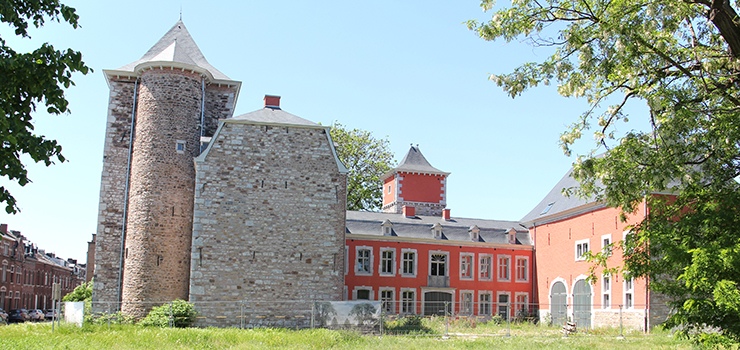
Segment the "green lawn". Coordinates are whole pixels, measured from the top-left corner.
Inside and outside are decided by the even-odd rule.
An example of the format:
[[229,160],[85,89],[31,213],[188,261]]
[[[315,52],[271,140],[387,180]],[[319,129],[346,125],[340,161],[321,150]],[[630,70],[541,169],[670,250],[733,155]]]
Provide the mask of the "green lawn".
[[52,332],[50,323],[11,325],[0,327],[0,349],[233,349],[256,349],[265,348],[298,349],[491,349],[621,349],[689,349],[694,348],[689,341],[675,338],[667,332],[658,330],[649,335],[638,332],[627,333],[623,339],[618,339],[618,330],[598,330],[587,333],[577,333],[564,338],[557,328],[528,325],[513,325],[510,330],[504,325],[487,325],[451,324],[449,329],[450,337],[444,337],[444,322],[424,322],[430,328],[422,335],[385,336],[363,335],[355,332],[320,329],[309,330],[261,329],[251,330],[229,329],[183,329],[149,328],[130,325],[122,326],[118,325],[86,326],[82,328],[70,325],[63,325]]

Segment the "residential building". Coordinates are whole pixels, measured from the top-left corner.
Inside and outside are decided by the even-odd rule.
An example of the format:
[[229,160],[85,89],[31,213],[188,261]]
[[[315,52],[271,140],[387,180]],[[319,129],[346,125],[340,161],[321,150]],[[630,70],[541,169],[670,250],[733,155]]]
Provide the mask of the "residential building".
[[[355,211],[347,212],[345,299],[350,300],[382,300],[386,314],[402,314],[436,315],[445,313],[488,317],[498,314],[503,317],[527,315],[531,312],[530,304],[534,298],[533,250],[528,231],[514,221],[486,220],[451,217],[445,202],[447,173],[432,167],[417,147],[412,146],[400,164],[385,176],[383,213]],[[417,207],[428,215],[418,215]]]
[[571,175],[572,169],[554,187],[521,221],[528,228],[534,243],[539,309],[541,318],[559,324],[570,318],[583,328],[623,326],[629,328],[647,330],[664,321],[669,312],[664,296],[649,290],[649,281],[644,278],[630,278],[624,274],[604,275],[602,268],[595,268],[594,275],[598,279],[592,282],[587,279],[595,263],[586,261],[585,254],[591,251],[609,252],[608,266],[623,266],[622,252],[616,249],[616,244],[629,234],[629,227],[645,219],[650,211],[643,201],[634,212],[627,215],[625,220],[620,219],[621,209],[606,207],[603,203],[590,198],[563,195],[563,189],[576,188],[579,184]]

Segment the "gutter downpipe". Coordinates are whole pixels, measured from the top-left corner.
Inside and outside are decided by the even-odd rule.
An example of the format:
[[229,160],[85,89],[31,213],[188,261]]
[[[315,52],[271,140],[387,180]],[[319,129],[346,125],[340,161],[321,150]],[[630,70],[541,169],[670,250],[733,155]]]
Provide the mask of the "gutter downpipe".
[[127,214],[129,194],[132,155],[136,113],[138,85],[139,78],[137,78],[134,85],[130,132],[126,177],[124,195],[123,220],[121,230],[121,236],[119,260],[118,282],[117,289],[117,301],[122,302],[122,279],[124,264],[124,257],[127,222]]
[[200,135],[201,139],[198,140],[199,144],[198,143],[198,148],[200,151],[202,139],[205,135],[205,78],[206,77],[202,76],[202,89],[201,108],[201,112]]

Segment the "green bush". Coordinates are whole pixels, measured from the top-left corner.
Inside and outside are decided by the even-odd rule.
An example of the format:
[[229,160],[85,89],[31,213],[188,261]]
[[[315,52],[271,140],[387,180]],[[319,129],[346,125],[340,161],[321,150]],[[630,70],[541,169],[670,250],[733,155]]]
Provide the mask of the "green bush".
[[195,320],[197,313],[193,304],[183,300],[178,299],[166,304],[153,308],[146,317],[139,322],[140,325],[147,326],[164,327],[173,326],[179,328],[184,328],[192,326]]

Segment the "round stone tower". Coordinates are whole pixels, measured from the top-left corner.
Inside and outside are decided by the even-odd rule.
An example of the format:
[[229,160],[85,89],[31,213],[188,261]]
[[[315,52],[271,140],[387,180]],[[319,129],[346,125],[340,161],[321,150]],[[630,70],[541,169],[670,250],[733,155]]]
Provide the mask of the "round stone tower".
[[93,312],[107,312],[120,305],[121,312],[141,318],[153,307],[177,299],[188,300],[195,183],[194,157],[200,154],[202,145],[214,134],[219,120],[232,117],[241,83],[230,79],[207,62],[182,22],[178,21],[141,59],[114,70],[105,70],[110,96],[101,185],[93,293]]
[[192,231],[194,187],[195,173],[193,159],[200,152],[200,129],[202,98],[202,79],[200,75],[185,71],[155,68],[143,72],[140,77],[131,165],[127,231],[125,242],[122,305],[122,312],[140,317],[155,304],[188,297],[190,248]]

